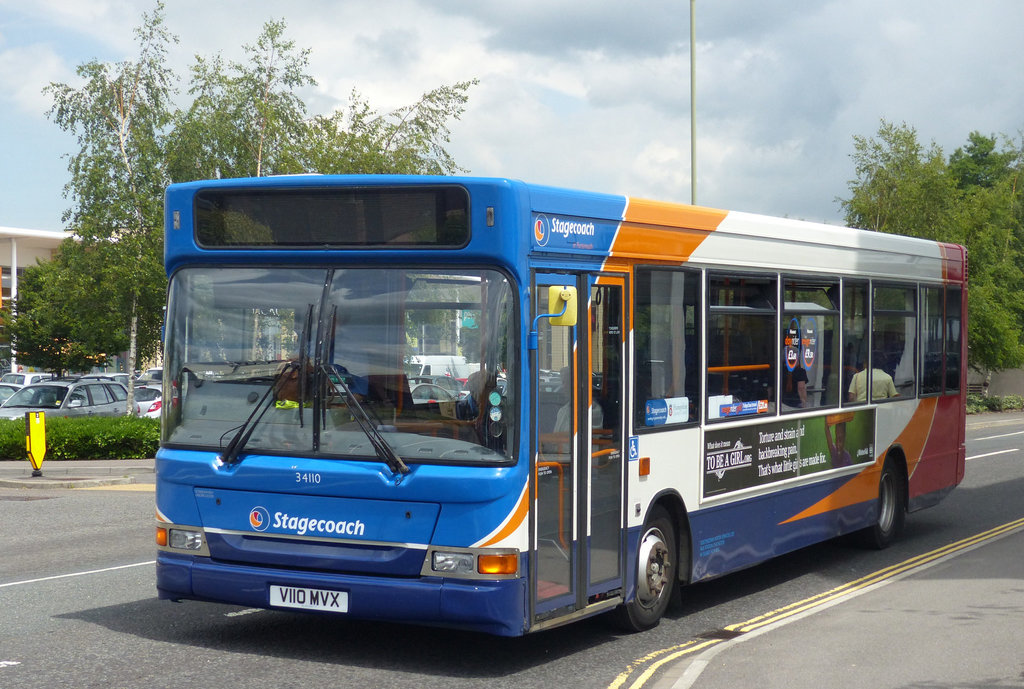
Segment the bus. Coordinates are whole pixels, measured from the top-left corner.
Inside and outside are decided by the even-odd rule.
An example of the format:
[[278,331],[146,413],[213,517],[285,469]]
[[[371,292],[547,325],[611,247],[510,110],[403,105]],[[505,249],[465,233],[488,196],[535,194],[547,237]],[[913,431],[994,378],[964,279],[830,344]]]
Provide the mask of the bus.
[[[967,261],[961,246],[835,226],[489,178],[372,175],[275,177],[175,183],[166,190],[166,268],[169,278],[164,361],[162,439],[156,462],[156,580],[159,596],[518,636],[607,612],[636,632],[657,625],[672,598],[686,587],[846,533],[878,549],[898,538],[907,513],[936,504],[965,477]],[[459,392],[419,392],[407,366],[425,355],[466,361],[466,381]]]

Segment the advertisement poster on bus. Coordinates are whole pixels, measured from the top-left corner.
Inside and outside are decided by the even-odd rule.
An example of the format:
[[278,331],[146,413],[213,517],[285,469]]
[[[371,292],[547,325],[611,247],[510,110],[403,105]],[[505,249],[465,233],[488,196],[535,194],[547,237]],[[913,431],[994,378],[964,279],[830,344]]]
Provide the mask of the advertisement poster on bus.
[[834,413],[812,418],[801,418],[750,426],[707,430],[705,437],[703,497],[710,497],[814,474],[829,470],[873,461],[875,413],[872,408]]

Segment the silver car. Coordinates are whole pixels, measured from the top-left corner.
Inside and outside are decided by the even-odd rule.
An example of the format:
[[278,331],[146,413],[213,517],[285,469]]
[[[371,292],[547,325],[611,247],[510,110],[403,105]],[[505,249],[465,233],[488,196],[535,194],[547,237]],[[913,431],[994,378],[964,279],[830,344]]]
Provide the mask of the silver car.
[[25,386],[9,397],[0,408],[0,418],[13,419],[22,418],[26,412],[42,411],[48,416],[64,417],[81,416],[118,416],[126,414],[127,391],[123,385],[112,380],[76,379],[57,379]]

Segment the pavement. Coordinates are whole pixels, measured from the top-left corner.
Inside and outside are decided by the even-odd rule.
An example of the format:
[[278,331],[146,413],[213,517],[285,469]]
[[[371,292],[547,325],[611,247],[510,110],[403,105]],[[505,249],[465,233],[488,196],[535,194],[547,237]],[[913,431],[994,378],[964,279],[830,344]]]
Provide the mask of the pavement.
[[43,461],[41,468],[42,476],[33,476],[33,469],[27,458],[23,460],[0,460],[0,488],[37,489],[71,489],[155,482],[154,459],[110,460],[63,460]]
[[705,649],[672,666],[653,689],[734,689],[741,687],[792,689],[908,689],[992,689],[1024,686],[1024,543],[1024,521],[971,547],[977,551],[961,558],[959,550],[901,576],[891,577],[834,601]]
[[[981,689],[1024,688],[1024,517],[894,567],[767,615],[722,639],[704,638],[681,652],[651,689],[734,689],[744,687],[791,689],[889,689]],[[968,416],[967,431],[1024,425],[1024,411]]]

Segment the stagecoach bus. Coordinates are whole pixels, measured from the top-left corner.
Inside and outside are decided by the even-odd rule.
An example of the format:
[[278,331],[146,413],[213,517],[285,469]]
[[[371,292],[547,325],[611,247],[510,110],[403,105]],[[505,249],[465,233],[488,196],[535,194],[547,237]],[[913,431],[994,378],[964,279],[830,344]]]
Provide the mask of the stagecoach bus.
[[[963,479],[965,462],[966,254],[961,246],[800,221],[534,185],[507,179],[377,175],[278,177],[173,184],[166,192],[166,267],[170,280],[166,324],[162,441],[157,460],[157,584],[159,596],[469,629],[513,637],[608,611],[633,631],[655,626],[675,591],[826,539],[850,533],[876,548],[897,538],[907,513],[935,504]],[[437,392],[409,367],[434,356],[465,362],[462,389]]]

